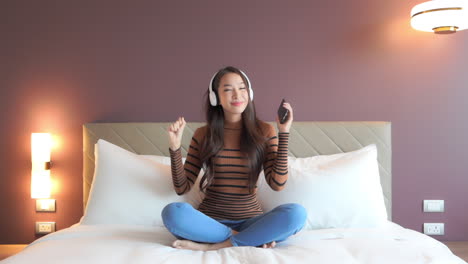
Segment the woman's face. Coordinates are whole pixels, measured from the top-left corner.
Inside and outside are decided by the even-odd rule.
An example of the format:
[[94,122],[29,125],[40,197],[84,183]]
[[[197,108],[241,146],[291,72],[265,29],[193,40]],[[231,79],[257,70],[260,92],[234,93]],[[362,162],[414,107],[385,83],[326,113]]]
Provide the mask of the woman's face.
[[240,75],[233,73],[227,73],[221,78],[219,87],[218,88],[218,96],[220,100],[220,103],[224,110],[225,114],[242,114],[249,102],[249,94],[247,85],[243,81]]

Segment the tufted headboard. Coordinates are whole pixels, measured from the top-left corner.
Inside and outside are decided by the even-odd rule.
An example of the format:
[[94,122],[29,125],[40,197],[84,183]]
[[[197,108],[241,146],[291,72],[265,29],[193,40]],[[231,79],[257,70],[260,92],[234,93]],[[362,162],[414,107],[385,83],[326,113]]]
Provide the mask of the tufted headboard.
[[[333,154],[352,151],[373,143],[377,145],[380,176],[389,220],[391,220],[392,204],[391,127],[391,122],[294,122],[290,131],[289,148],[289,156],[304,157]],[[94,144],[101,138],[137,154],[144,155],[160,155],[169,156],[169,145],[166,130],[170,123],[156,122],[149,123],[88,123],[83,126],[83,197],[84,207],[86,207],[90,188],[94,175]],[[187,123],[182,140],[182,154],[186,156],[189,144],[194,131],[205,123],[197,122]]]

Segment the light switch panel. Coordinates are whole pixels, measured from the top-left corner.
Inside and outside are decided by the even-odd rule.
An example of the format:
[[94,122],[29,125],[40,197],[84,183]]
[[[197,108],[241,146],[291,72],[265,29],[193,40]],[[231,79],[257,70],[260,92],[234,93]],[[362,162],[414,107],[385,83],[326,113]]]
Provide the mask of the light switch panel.
[[37,199],[36,202],[36,212],[55,212],[56,210],[56,200],[54,199]]
[[444,200],[424,200],[423,203],[423,212],[443,212],[445,211]]

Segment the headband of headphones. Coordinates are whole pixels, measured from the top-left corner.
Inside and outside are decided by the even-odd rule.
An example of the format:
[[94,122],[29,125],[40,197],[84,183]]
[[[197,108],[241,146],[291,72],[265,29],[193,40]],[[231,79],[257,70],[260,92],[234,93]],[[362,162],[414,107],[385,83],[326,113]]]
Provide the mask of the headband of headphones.
[[[215,73],[211,79],[210,83],[209,84],[209,96],[210,104],[213,106],[217,106],[218,104],[215,92],[213,90],[213,81],[216,76],[219,72],[219,71]],[[249,90],[250,100],[253,100],[253,92],[250,80],[249,79],[245,73],[243,71],[239,70],[247,81],[247,86],[248,84]]]

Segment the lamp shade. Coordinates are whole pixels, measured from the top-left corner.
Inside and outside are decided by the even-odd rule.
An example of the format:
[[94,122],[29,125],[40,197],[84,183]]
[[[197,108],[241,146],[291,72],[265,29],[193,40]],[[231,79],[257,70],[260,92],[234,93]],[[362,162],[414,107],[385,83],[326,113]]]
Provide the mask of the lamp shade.
[[36,199],[41,198],[49,198],[51,194],[51,186],[50,171],[47,165],[50,161],[52,141],[51,135],[47,133],[32,133],[31,140],[31,160],[32,164],[31,179],[31,197]]
[[31,198],[36,199],[50,198],[51,196],[51,185],[50,170],[43,170],[41,171],[32,171],[31,184]]
[[468,0],[431,0],[414,6],[411,12],[411,25],[414,29],[427,32],[433,32],[442,34],[447,33],[451,33],[468,28]]

